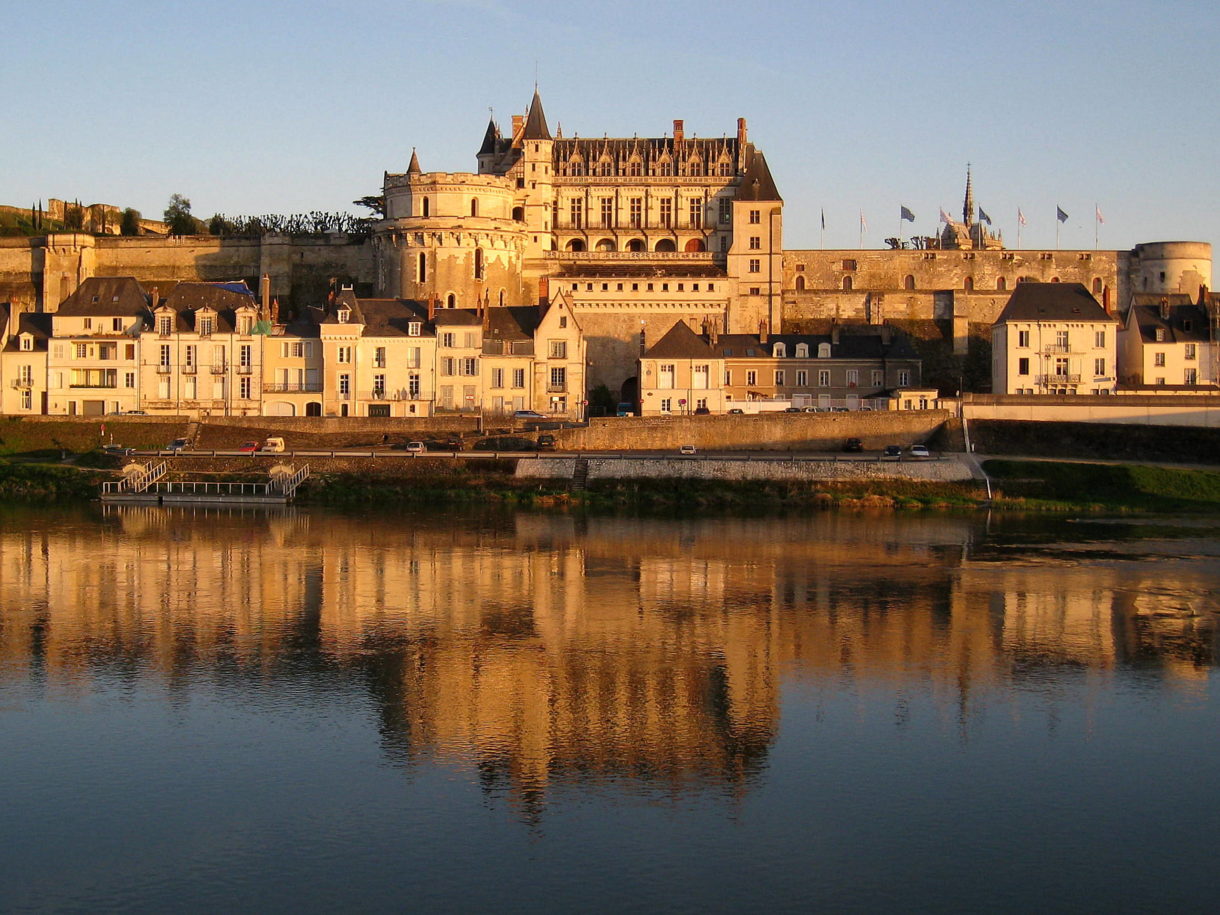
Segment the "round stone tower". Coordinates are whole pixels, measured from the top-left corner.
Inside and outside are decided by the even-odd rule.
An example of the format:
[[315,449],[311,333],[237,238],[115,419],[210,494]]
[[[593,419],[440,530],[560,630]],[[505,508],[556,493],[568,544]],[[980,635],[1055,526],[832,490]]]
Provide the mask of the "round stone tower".
[[1210,243],[1193,241],[1174,241],[1137,244],[1132,251],[1129,274],[1131,292],[1136,293],[1182,293],[1197,296],[1201,285],[1211,286],[1212,250]]
[[481,304],[514,305],[522,303],[521,265],[526,235],[525,223],[513,219],[514,185],[510,178],[466,173],[423,173],[414,152],[406,174],[386,174],[384,184],[386,216],[375,228],[379,294],[425,301],[435,300],[439,307],[475,308]]

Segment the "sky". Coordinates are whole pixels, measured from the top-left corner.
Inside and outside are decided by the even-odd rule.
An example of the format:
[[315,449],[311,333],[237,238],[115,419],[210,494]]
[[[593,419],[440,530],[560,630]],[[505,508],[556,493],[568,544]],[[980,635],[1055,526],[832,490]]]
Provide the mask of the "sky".
[[1220,241],[1220,129],[1214,49],[1220,44],[1220,3],[1099,0],[1004,2],[723,2],[719,0],[516,2],[509,0],[214,0],[205,4],[100,1],[35,4],[0,0],[7,35],[0,65],[8,130],[0,147],[0,204],[23,206],[48,197],[130,206],[158,219],[172,193],[185,195],[197,217],[339,210],[362,213],[352,200],[379,192],[383,171],[403,172],[415,147],[425,171],[472,171],[491,108],[504,129],[527,106],[537,81],[550,126],[569,136],[661,136],[681,117],[688,136],[732,136],[739,116],[747,118],[750,138],[765,154],[783,199],[787,248],[858,247],[878,247],[899,231],[899,206],[912,209],[917,221],[902,224],[903,235],[934,233],[940,208],[960,219],[967,163],[973,170],[975,196],[1011,248],[1017,246],[1017,209],[1025,214],[1020,247],[1064,247],[1105,249],[1164,240]]

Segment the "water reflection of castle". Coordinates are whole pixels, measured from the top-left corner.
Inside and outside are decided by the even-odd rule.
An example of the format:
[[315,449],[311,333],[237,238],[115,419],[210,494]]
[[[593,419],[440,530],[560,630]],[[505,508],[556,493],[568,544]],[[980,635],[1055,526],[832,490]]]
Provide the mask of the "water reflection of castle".
[[1117,665],[1140,663],[1189,681],[1209,674],[1215,660],[1215,617],[1170,613],[1183,593],[1208,594],[1215,581],[1180,579],[1170,602],[1158,597],[1159,567],[1138,573],[1108,565],[1047,568],[970,561],[966,553],[979,528],[969,519],[875,519],[829,514],[804,519],[661,522],[520,515],[510,521],[447,525],[429,517],[397,522],[300,514],[202,517],[134,508],[119,510],[105,527],[66,523],[36,532],[15,524],[0,534],[0,678],[41,678],[56,689],[88,692],[91,677],[128,669],[177,680],[219,663],[260,680],[341,676],[375,699],[386,752],[406,762],[423,757],[476,763],[485,782],[535,804],[548,784],[569,779],[622,778],[664,790],[692,783],[739,789],[762,762],[778,728],[779,687],[785,678],[921,683],[940,701],[970,713],[974,694],[1053,666],[1074,665],[1103,675]]

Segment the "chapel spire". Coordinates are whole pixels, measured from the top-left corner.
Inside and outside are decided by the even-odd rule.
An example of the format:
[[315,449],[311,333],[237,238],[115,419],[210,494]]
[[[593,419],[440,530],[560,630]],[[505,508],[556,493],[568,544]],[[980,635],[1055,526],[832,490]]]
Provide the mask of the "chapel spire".
[[971,168],[968,162],[964,203],[963,210],[964,224],[968,227],[973,224],[975,208],[972,184]]
[[422,170],[418,158],[415,148],[413,146],[410,162],[407,171],[407,175],[418,175],[422,174]]

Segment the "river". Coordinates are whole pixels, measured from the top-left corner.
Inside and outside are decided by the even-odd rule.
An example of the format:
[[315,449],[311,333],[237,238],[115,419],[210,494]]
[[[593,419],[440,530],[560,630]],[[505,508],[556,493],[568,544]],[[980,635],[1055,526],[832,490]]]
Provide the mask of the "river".
[[1220,885],[1213,844],[1220,833],[1220,700],[1215,691],[1220,557],[1216,523],[1177,519],[1087,519],[825,513],[781,518],[658,519],[501,512],[346,514],[305,510],[254,512],[134,508],[22,509],[0,508],[0,911],[440,910],[721,911],[896,910],[1213,911]]

